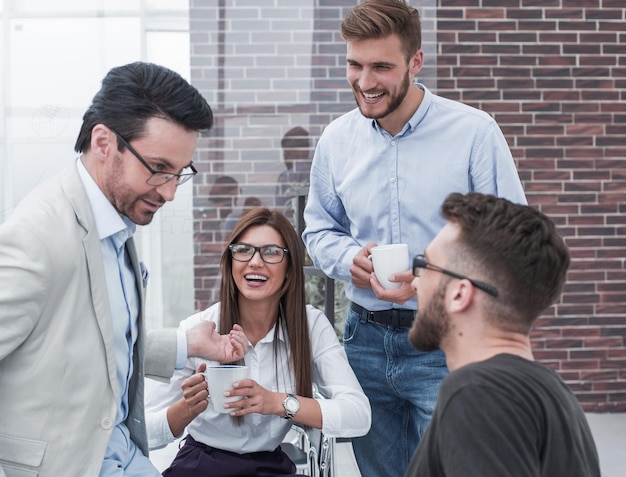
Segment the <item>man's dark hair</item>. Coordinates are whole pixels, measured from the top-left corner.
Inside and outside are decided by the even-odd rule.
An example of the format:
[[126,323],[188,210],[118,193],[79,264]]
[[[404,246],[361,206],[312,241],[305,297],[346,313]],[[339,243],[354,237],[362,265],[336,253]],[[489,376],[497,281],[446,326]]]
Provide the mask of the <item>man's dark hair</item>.
[[[199,91],[177,73],[165,67],[150,63],[136,62],[111,69],[102,81],[102,87],[94,97],[91,105],[83,116],[83,122],[74,149],[79,153],[89,150],[92,130],[95,125],[102,124],[115,130],[129,142],[143,134],[146,122],[150,119],[156,117],[169,120],[192,132],[210,129],[213,123],[213,115],[210,107]],[[125,146],[119,144],[120,150]]]
[[281,141],[281,147],[284,149],[290,149],[299,148],[301,149],[310,147],[310,143],[309,134],[307,130],[300,126],[296,126],[287,131],[283,137]]
[[393,34],[398,34],[407,63],[421,47],[421,25],[419,12],[403,0],[367,0],[354,7],[342,21],[340,31],[344,40],[349,42],[356,41],[385,38]]
[[457,193],[450,194],[442,206],[442,215],[451,223],[460,227],[459,247],[450,253],[457,267],[466,268],[460,272],[478,274],[478,278],[497,287],[499,294],[497,298],[489,299],[494,303],[489,319],[495,319],[500,327],[511,331],[527,333],[538,316],[559,297],[563,287],[570,261],[568,248],[557,232],[555,224],[544,214],[532,207],[513,203],[503,198],[472,192],[465,195]]

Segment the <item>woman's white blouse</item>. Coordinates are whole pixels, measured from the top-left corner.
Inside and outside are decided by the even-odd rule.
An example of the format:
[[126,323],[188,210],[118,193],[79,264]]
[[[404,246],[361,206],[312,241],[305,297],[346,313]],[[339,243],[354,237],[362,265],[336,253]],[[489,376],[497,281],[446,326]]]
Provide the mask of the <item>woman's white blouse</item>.
[[[355,437],[365,435],[370,428],[371,418],[370,404],[349,364],[344,350],[326,316],[311,305],[306,307],[314,366],[314,380],[319,390],[327,399],[318,400],[322,412],[323,432],[330,437]],[[188,425],[187,430],[195,440],[219,449],[240,453],[271,451],[278,447],[291,427],[291,422],[275,415],[249,414],[238,422],[228,414],[215,413],[210,402],[207,410],[198,416]],[[150,449],[163,447],[180,436],[173,436],[166,418],[167,408],[182,397],[181,383],[194,373],[200,363],[205,362],[208,367],[217,363],[197,358],[189,358],[184,368],[176,371],[168,384],[147,379],[145,388],[147,429]],[[248,378],[252,378],[268,390],[295,394],[294,375],[287,368],[289,349],[285,336],[279,331],[277,352],[273,346],[274,328],[255,346],[249,345],[245,360],[248,371]],[[180,327],[185,331],[203,320],[214,321],[219,329],[219,319],[220,303],[182,321]]]

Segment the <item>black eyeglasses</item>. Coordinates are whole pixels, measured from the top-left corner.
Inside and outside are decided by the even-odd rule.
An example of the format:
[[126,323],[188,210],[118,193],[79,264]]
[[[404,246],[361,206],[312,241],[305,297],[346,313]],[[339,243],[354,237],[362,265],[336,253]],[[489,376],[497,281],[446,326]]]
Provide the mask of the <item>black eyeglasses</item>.
[[254,254],[258,251],[262,260],[267,263],[272,264],[276,264],[281,263],[288,252],[288,249],[277,245],[273,245],[255,246],[243,243],[237,243],[229,245],[229,249],[234,260],[242,262],[248,262],[253,258]]
[[426,261],[424,255],[419,255],[414,257],[413,262],[413,276],[418,277],[421,269],[428,269],[442,273],[455,278],[463,280],[464,279],[469,281],[473,285],[492,296],[496,297],[498,296],[498,292],[496,288],[483,282],[475,280],[463,275],[436,266],[431,264]]
[[197,173],[197,171],[192,164],[188,165],[192,172],[179,174],[173,173],[155,171],[127,141],[114,129],[110,128],[122,143],[145,167],[151,174],[146,183],[153,186],[160,186],[174,179],[175,179],[177,186],[182,184],[194,177]]

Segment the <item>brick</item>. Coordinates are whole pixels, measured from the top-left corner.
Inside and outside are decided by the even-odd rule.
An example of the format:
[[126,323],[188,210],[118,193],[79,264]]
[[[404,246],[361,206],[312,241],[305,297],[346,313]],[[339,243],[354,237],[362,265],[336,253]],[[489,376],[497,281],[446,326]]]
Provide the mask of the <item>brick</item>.
[[545,17],[551,19],[560,19],[564,18],[569,19],[581,19],[585,18],[585,11],[579,8],[563,8],[557,9],[545,8]]
[[468,18],[477,19],[486,18],[490,19],[495,18],[504,18],[507,11],[503,8],[467,8],[465,11],[465,17]]
[[468,21],[446,20],[437,20],[437,29],[440,31],[450,30],[453,31],[465,31],[469,30],[473,31],[477,29],[475,21]]
[[543,13],[542,9],[531,9],[525,8],[521,9],[513,8],[509,8],[505,10],[506,18],[519,19],[539,19],[543,18]]

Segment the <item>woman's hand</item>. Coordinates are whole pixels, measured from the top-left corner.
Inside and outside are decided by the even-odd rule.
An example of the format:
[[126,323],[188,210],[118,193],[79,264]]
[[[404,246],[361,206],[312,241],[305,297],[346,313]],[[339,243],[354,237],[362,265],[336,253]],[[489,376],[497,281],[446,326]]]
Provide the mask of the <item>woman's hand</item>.
[[205,411],[208,405],[208,390],[204,375],[206,367],[206,363],[201,363],[198,367],[195,374],[184,380],[181,386],[183,393],[183,397],[170,406],[167,410],[167,420],[173,435],[178,438],[183,432],[187,425],[201,413]]
[[225,404],[230,410],[230,414],[234,416],[242,416],[253,413],[264,414],[268,415],[273,414],[283,416],[284,410],[281,398],[285,393],[277,393],[267,390],[252,379],[245,379],[240,381],[233,383],[233,389],[227,393],[227,396],[244,396],[240,401]]
[[[285,415],[285,409],[283,405],[286,395],[284,392],[273,392],[266,389],[251,379],[245,379],[233,384],[233,389],[229,393],[230,396],[245,396],[242,400],[231,403],[227,403],[231,416],[244,416],[248,414],[256,413],[270,415],[276,415],[282,417]],[[306,426],[321,429],[323,424],[321,409],[319,403],[314,398],[305,398],[301,396],[297,396],[300,403],[300,408],[293,418],[293,421]]]
[[206,369],[206,363],[201,363],[198,367],[195,374],[184,380],[181,386],[184,401],[189,413],[193,415],[192,419],[206,410],[208,403],[207,399],[209,394],[207,384],[204,376],[204,372]]

